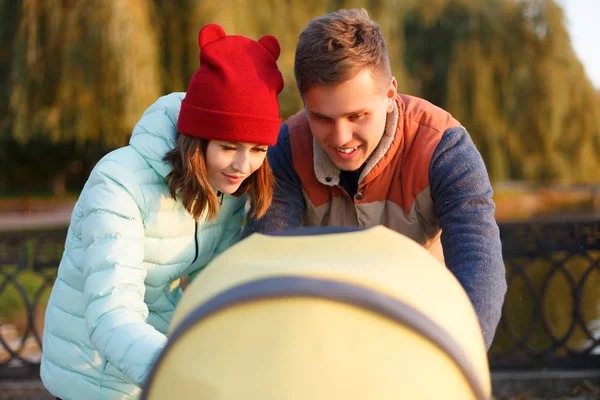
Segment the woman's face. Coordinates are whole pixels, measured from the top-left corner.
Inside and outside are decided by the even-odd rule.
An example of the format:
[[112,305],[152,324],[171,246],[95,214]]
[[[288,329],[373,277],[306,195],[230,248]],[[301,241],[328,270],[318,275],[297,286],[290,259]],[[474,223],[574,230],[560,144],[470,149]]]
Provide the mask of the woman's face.
[[215,188],[223,193],[231,194],[237,191],[243,181],[258,169],[263,164],[266,154],[268,146],[258,144],[231,142],[210,140],[206,150],[206,164],[209,183]]

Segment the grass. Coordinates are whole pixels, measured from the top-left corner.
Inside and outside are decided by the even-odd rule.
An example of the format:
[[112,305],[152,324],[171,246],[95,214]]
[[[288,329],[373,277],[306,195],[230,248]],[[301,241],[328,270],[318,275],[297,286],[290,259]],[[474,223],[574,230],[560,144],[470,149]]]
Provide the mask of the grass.
[[541,217],[561,216],[562,217],[588,215],[593,215],[600,211],[600,196],[594,187],[569,188],[555,187],[538,187],[522,185],[516,185],[507,187],[501,186],[494,189],[494,200],[496,204],[496,217],[497,221],[524,220]]

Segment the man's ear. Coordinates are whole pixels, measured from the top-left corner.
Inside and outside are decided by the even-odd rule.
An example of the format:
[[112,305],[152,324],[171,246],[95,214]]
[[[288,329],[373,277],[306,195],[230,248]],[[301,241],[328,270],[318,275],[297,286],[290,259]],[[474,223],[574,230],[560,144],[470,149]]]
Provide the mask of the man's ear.
[[386,94],[387,99],[388,97],[388,106],[387,111],[388,113],[393,111],[394,107],[394,105],[397,93],[397,82],[395,78],[393,76],[389,85]]

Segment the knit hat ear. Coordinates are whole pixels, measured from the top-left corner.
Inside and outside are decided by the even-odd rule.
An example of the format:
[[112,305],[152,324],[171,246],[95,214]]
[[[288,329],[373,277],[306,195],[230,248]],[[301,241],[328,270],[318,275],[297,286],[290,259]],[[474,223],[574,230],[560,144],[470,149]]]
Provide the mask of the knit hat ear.
[[199,32],[198,39],[199,47],[201,49],[208,44],[215,41],[220,39],[226,37],[226,33],[222,27],[216,24],[208,24],[203,27]]
[[258,42],[269,51],[269,52],[274,58],[276,61],[279,57],[280,53],[280,45],[278,41],[273,35],[267,34],[259,39]]

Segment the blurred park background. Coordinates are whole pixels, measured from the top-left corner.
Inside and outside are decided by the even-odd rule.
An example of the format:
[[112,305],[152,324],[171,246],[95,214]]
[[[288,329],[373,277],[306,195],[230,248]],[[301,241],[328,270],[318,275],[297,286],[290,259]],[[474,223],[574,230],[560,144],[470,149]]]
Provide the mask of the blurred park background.
[[[467,128],[485,160],[494,188],[499,223],[529,222],[544,217],[579,222],[583,217],[589,225],[570,225],[571,236],[588,244],[585,254],[553,253],[525,264],[507,263],[511,285],[506,312],[511,332],[500,333],[495,348],[509,349],[517,338],[535,350],[552,348],[563,355],[589,347],[590,340],[600,337],[600,249],[593,248],[600,231],[594,219],[600,207],[600,90],[594,86],[574,48],[564,9],[565,3],[581,0],[225,0],[22,0],[0,0],[0,230],[9,231],[0,242],[0,326],[18,340],[12,352],[0,352],[0,364],[23,354],[28,339],[35,350],[45,304],[60,255],[70,208],[96,162],[110,150],[127,144],[131,131],[145,109],[163,94],[184,90],[198,63],[197,31],[204,23],[217,22],[230,34],[241,34],[256,39],[269,32],[280,40],[282,52],[278,62],[287,85],[280,97],[282,119],[303,108],[292,74],[297,34],[311,18],[339,8],[365,7],[382,26],[400,92],[422,97],[449,111]],[[527,236],[546,234],[553,229],[542,227]],[[59,241],[44,241],[58,231]],[[520,237],[508,235],[516,244]],[[27,308],[33,316],[23,316]]]
[[280,98],[283,119],[303,107],[294,83],[293,58],[298,33],[312,17],[343,7],[366,7],[383,28],[400,91],[424,98],[450,111],[468,129],[485,160],[496,191],[499,218],[525,217],[567,211],[584,212],[595,211],[596,193],[591,186],[600,182],[600,97],[573,48],[562,4],[573,0],[384,0],[354,1],[224,0],[219,2],[204,0],[130,0],[108,1],[0,0],[0,194],[13,199],[6,207],[30,209],[34,199],[75,197],[97,160],[111,149],[127,144],[130,133],[146,107],[164,93],[186,90],[188,80],[198,66],[197,30],[205,23],[218,22],[229,32],[257,38],[266,33],[273,33],[281,42],[283,52],[278,62],[287,84]]

